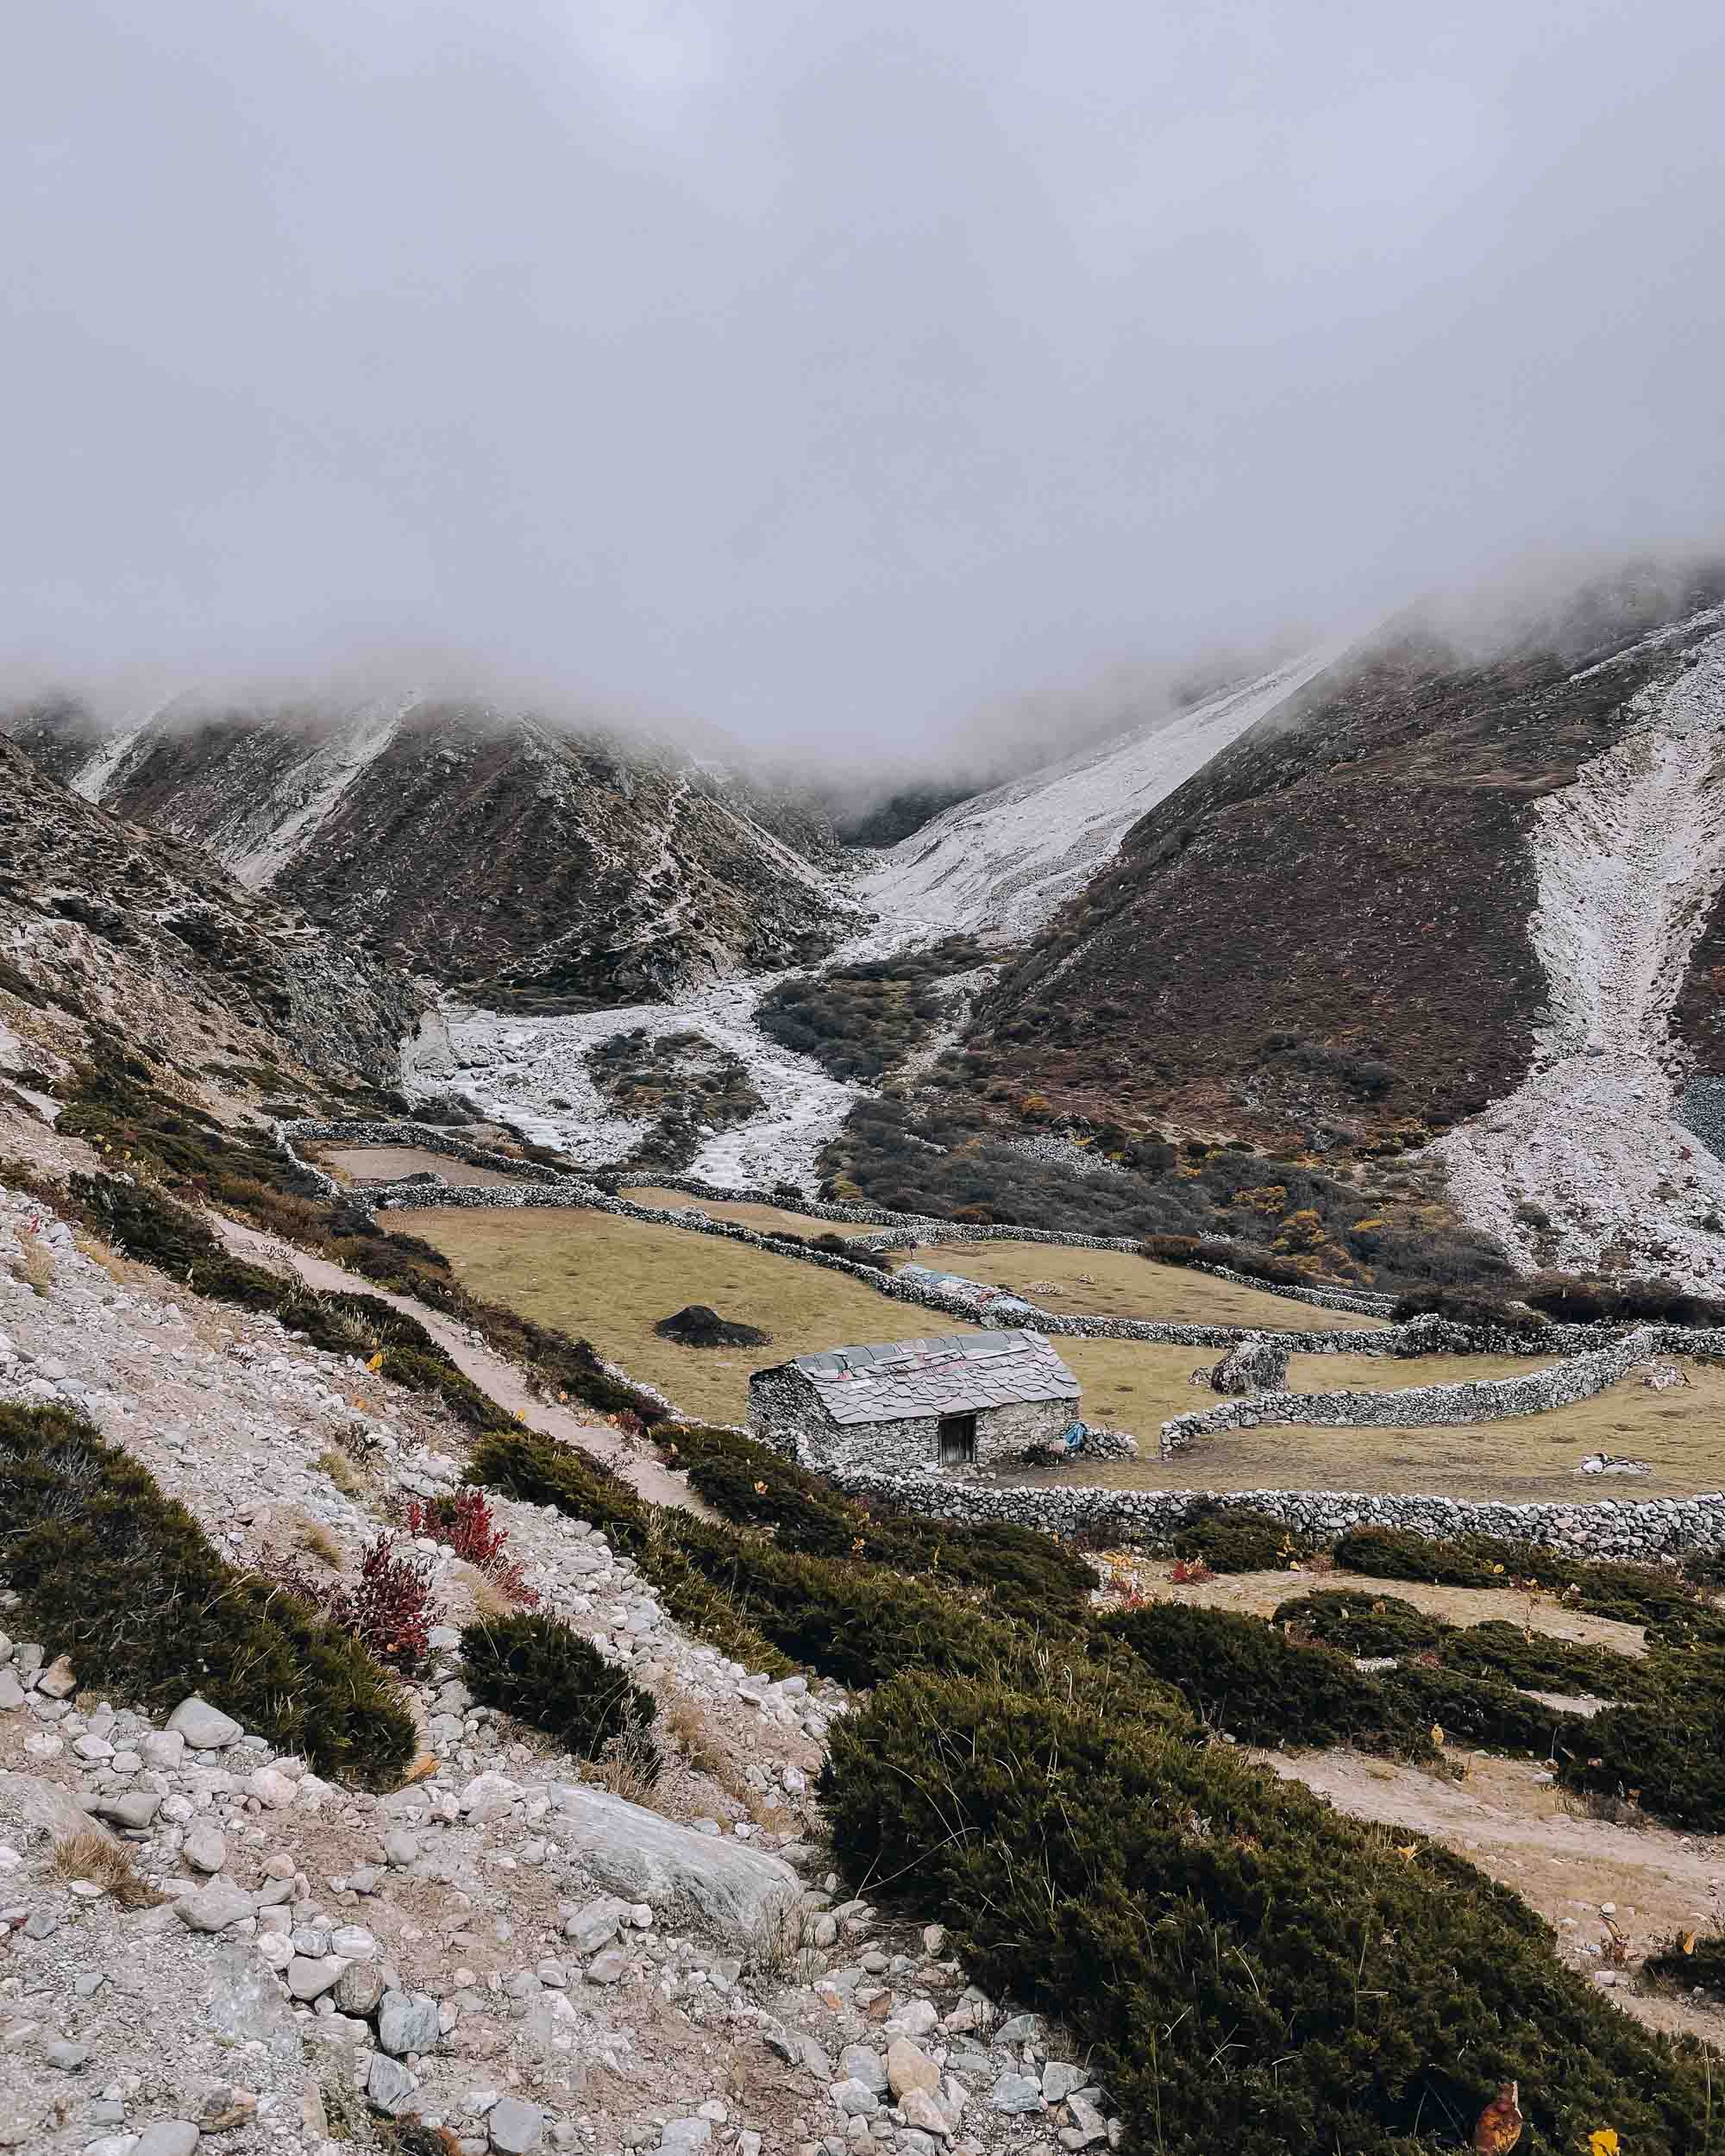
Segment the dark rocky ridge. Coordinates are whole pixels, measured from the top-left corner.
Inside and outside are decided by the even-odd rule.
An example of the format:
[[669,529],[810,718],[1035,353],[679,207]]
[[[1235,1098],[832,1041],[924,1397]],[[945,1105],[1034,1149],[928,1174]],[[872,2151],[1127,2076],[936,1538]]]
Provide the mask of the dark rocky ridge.
[[91,764],[98,737],[85,710],[57,699],[0,721],[54,775],[96,788],[105,806],[208,846],[245,881],[263,885],[381,956],[422,970],[495,1006],[565,1010],[659,998],[725,970],[810,963],[831,946],[834,912],[821,870],[835,849],[830,825],[801,799],[715,774],[674,750],[593,732],[573,733],[474,705],[398,698],[339,711],[310,706],[161,714],[102,775]]
[[[1015,1083],[1045,1096],[1056,1112],[1234,1132],[1264,1143],[1377,1148],[1449,1125],[1513,1089],[1525,1074],[1547,985],[1528,933],[1537,898],[1524,837],[1531,804],[1622,737],[1636,691],[1674,671],[1717,621],[1649,638],[1725,597],[1725,565],[1672,579],[1638,571],[1585,588],[1486,658],[1463,653],[1433,627],[1409,617],[1308,687],[1291,711],[1250,730],[1132,829],[1113,865],[1059,914],[983,1005],[972,1035]],[[1725,919],[1716,916],[1703,934],[1678,1012],[1689,1038],[1705,1033],[1718,1068],[1725,1068],[1725,1029],[1697,981],[1725,960]]]
[[396,1081],[399,1039],[425,1005],[406,976],[324,933],[292,906],[241,887],[202,849],[122,819],[68,793],[11,743],[0,738],[0,989],[12,1000],[6,1008],[108,1024],[128,1043],[179,1058],[220,1050],[261,1063],[284,1056],[326,1077],[357,1077],[387,1087]]

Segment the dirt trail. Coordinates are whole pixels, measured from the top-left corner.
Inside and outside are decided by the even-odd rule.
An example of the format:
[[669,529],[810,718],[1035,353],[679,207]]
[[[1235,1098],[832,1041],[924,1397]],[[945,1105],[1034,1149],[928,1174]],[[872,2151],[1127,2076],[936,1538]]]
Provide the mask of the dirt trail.
[[[1717,1932],[1725,1918],[1725,1839],[1653,1825],[1623,1827],[1589,1817],[1546,1782],[1537,1762],[1475,1754],[1465,1758],[1465,1777],[1452,1782],[1427,1769],[1346,1752],[1254,1754],[1281,1777],[1298,1781],[1352,1816],[1397,1829],[1425,1832],[1519,1894],[1554,1927],[1564,1959],[1590,1972],[1611,1966],[1599,1951],[1611,1938],[1604,1910],[1625,1940],[1632,1965],[1683,1931]],[[1653,2028],[1695,2034],[1716,2045],[1721,2030],[1718,2009],[1685,1998],[1634,1992],[1627,1976],[1611,1995],[1616,2004]]]
[[573,1411],[531,1394],[516,1367],[482,1344],[475,1344],[460,1326],[411,1298],[385,1290],[362,1276],[241,1224],[212,1214],[211,1225],[235,1257],[291,1269],[307,1287],[323,1293],[356,1293],[380,1299],[421,1324],[457,1369],[529,1427],[586,1452],[615,1471],[648,1502],[674,1507],[710,1520],[716,1516],[680,1479],[656,1460],[631,1453],[621,1434],[609,1426],[585,1424]]

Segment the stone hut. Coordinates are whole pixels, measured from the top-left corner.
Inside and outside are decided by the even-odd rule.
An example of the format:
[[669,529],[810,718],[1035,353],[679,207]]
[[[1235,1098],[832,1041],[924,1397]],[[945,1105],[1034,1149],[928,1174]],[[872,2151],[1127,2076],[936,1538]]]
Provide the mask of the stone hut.
[[756,1434],[816,1470],[860,1468],[891,1472],[985,1464],[1018,1453],[1030,1442],[1058,1443],[1076,1421],[1081,1386],[1044,1335],[1032,1330],[965,1333],[825,1351],[754,1373],[750,1381],[749,1425]]

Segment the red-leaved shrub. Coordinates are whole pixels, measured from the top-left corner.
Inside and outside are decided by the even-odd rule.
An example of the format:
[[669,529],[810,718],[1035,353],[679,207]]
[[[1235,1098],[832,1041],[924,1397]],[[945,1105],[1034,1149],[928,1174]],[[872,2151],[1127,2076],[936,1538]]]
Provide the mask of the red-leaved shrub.
[[414,1501],[406,1510],[405,1523],[409,1534],[432,1539],[482,1572],[506,1594],[524,1607],[536,1607],[540,1597],[524,1584],[521,1563],[507,1555],[508,1531],[494,1520],[485,1492],[474,1487],[426,1501]]
[[430,1572],[422,1561],[399,1550],[392,1536],[384,1535],[365,1552],[355,1584],[329,1583],[313,1577],[293,1558],[269,1552],[263,1574],[276,1585],[315,1607],[324,1618],[348,1632],[373,1659],[406,1676],[415,1670],[427,1651],[431,1618]]

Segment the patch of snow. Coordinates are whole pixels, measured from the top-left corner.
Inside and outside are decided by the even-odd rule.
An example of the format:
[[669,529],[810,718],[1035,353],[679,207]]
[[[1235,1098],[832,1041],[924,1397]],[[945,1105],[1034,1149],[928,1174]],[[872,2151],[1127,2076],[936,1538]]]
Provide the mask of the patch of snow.
[[[651,1124],[616,1114],[593,1085],[585,1061],[592,1049],[617,1032],[643,1030],[651,1039],[678,1031],[694,1031],[743,1062],[764,1105],[746,1122],[713,1135],[696,1155],[689,1172],[718,1186],[743,1188],[783,1181],[812,1193],[819,1181],[818,1156],[869,1087],[831,1077],[814,1061],[767,1037],[755,1022],[761,999],[785,974],[728,977],[668,1003],[621,1006],[581,1015],[522,1018],[474,1010],[433,1013],[404,1047],[402,1087],[412,1100],[457,1090],[485,1113],[508,1121],[536,1143],[562,1150],[587,1167],[612,1166],[625,1158]],[[944,931],[937,923],[878,922],[840,948],[828,962],[834,967],[858,963],[939,940]]]
[[1259,679],[1112,741],[1051,770],[1043,770],[956,805],[899,843],[861,881],[860,896],[885,912],[939,920],[950,931],[966,931],[999,941],[1023,941],[1105,864],[1126,830],[1218,754],[1344,655],[1351,639],[1332,642]]
[[124,724],[107,738],[69,780],[69,791],[90,803],[98,804],[135,745],[142,739],[179,699],[178,694],[154,706],[136,721]]
[[1516,1208],[1537,1206],[1551,1218],[1557,1264],[1571,1269],[1596,1266],[1608,1249],[1628,1253],[1636,1270],[1669,1273],[1693,1287],[1716,1287],[1725,1275],[1725,1239],[1700,1225],[1704,1214],[1725,1214],[1725,1167],[1673,1119],[1682,1065],[1668,1024],[1696,941],[1725,879],[1725,635],[1713,636],[1678,676],[1641,693],[1644,724],[1535,805],[1530,842],[1540,894],[1531,936],[1550,980],[1550,1002],[1529,1075],[1515,1094],[1441,1139],[1432,1150],[1447,1164],[1452,1194],[1468,1219],[1498,1238],[1519,1267],[1536,1265],[1535,1239]]
[[292,783],[300,797],[292,811],[278,818],[279,799],[268,798],[251,805],[253,818],[261,814],[267,836],[253,849],[228,855],[227,864],[238,881],[254,890],[265,887],[307,844],[357,779],[386,751],[420,695],[417,690],[406,697],[383,698],[359,710],[350,728],[345,725],[318,745],[294,771]]

